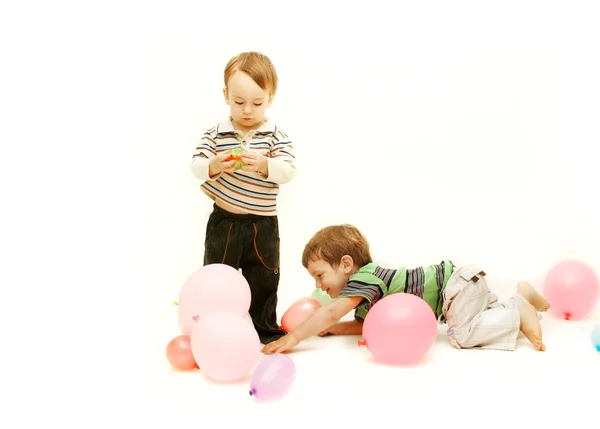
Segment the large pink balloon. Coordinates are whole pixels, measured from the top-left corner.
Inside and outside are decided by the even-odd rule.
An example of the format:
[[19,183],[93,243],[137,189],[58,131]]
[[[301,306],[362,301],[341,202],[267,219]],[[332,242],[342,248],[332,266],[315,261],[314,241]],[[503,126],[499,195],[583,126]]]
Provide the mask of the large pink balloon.
[[210,378],[220,381],[235,381],[243,378],[249,374],[260,357],[261,344],[255,328],[239,315],[227,312],[212,312],[201,316],[191,332],[191,346],[193,355],[203,374]]
[[592,311],[597,302],[599,294],[599,280],[594,270],[582,262],[568,260],[560,263],[551,268],[545,279],[543,288],[544,294],[550,305],[550,311],[558,316],[567,320],[574,319],[582,319]]
[[368,312],[363,325],[363,342],[358,343],[366,345],[376,360],[386,364],[401,365],[414,363],[421,359],[433,345],[437,337],[437,321],[434,313],[429,305],[422,299],[417,296],[407,293],[399,293],[386,296],[377,302]]
[[319,301],[311,297],[306,297],[298,300],[292,304],[282,317],[281,324],[282,329],[287,332],[291,332],[297,326],[305,320],[319,308],[322,306]]
[[251,295],[249,285],[247,281],[239,271],[225,264],[211,264],[202,267],[186,280],[180,292],[178,304],[178,319],[180,328],[184,334],[189,335],[199,317],[209,312],[230,312],[244,317],[250,309]]
[[287,393],[291,386],[295,378],[295,366],[291,358],[281,353],[277,353],[265,356],[254,371],[252,375],[250,386],[250,395],[255,397],[260,401],[270,401],[279,399]]

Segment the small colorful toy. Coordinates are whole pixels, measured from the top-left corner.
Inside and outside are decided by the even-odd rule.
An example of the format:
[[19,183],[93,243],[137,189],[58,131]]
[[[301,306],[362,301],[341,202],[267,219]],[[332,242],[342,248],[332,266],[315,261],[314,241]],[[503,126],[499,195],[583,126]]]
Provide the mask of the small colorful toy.
[[226,162],[230,161],[235,160],[234,167],[235,165],[236,170],[241,168],[246,165],[242,160],[242,155],[244,151],[243,147],[239,147],[232,149],[231,154],[231,155],[225,159]]

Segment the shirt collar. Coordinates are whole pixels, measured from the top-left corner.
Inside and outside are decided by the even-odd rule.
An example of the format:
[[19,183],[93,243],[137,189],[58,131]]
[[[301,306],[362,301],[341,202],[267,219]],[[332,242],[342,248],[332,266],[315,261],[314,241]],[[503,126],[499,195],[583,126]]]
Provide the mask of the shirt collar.
[[[252,135],[260,132],[263,133],[275,132],[276,128],[274,123],[268,118],[264,118],[267,120],[255,130],[253,130]],[[238,130],[236,131],[233,125],[231,116],[227,120],[222,123],[219,127],[219,132],[233,132],[242,133]]]

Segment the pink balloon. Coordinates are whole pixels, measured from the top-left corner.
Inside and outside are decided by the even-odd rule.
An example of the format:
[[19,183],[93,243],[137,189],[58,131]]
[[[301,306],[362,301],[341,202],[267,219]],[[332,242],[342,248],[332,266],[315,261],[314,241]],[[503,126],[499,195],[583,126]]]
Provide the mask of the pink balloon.
[[282,317],[282,329],[287,332],[291,332],[297,326],[305,320],[319,308],[322,306],[319,301],[311,297],[306,297],[298,300],[292,304]]
[[550,305],[550,311],[558,316],[567,320],[574,319],[581,319],[588,315],[593,309],[597,302],[599,294],[599,280],[594,270],[582,262],[568,260],[557,264],[549,271],[544,282],[544,294]]
[[261,344],[255,328],[239,315],[227,312],[211,312],[200,317],[193,329],[191,335],[191,346],[194,357],[203,374],[210,378],[221,381],[236,381],[248,375],[260,357]]
[[166,351],[166,357],[170,364],[177,369],[184,371],[188,371],[198,369],[198,366],[195,360],[191,349],[190,336],[186,335],[180,335],[175,337],[167,344]]
[[358,344],[366,345],[376,360],[386,364],[401,365],[415,363],[425,355],[437,339],[437,321],[434,313],[429,305],[422,299],[415,295],[407,293],[399,293],[386,296],[377,302],[368,312],[363,325],[363,341]]
[[240,272],[232,267],[224,264],[211,264],[202,267],[186,280],[180,292],[178,304],[178,319],[180,328],[184,334],[190,335],[195,324],[199,317],[210,312],[230,312],[244,317],[249,311],[251,299],[249,284]]
[[281,353],[265,355],[253,373],[250,385],[250,395],[255,397],[260,401],[269,401],[276,400],[284,396],[289,390],[295,378],[295,366],[291,358]]

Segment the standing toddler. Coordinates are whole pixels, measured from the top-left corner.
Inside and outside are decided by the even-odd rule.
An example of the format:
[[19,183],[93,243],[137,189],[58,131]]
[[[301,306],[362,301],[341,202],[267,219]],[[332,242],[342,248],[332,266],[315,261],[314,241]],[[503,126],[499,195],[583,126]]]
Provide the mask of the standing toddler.
[[[267,56],[256,52],[244,52],[232,58],[224,69],[224,100],[230,107],[230,118],[207,130],[194,152],[191,169],[195,177],[202,181],[201,190],[214,201],[213,210],[208,219],[205,240],[204,265],[216,263],[226,264],[240,270],[249,284],[252,298],[249,313],[261,342],[265,344],[277,340],[286,333],[278,327],[276,313],[277,297],[280,275],[280,240],[278,226],[277,198],[280,186],[291,181],[296,173],[294,148],[290,139],[283,130],[265,116],[277,91],[278,80],[275,68]],[[242,153],[240,158],[232,157],[232,152],[236,157],[238,151]]]

